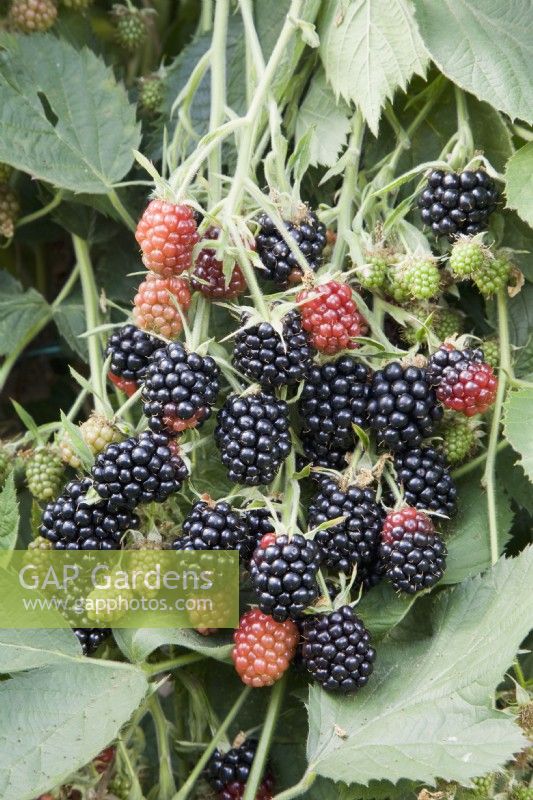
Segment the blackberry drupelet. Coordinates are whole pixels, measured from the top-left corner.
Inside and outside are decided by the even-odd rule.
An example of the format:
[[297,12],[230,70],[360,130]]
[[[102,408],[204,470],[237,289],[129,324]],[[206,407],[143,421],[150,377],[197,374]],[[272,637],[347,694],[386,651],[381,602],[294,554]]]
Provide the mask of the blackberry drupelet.
[[[261,214],[257,220],[260,230],[256,237],[256,244],[257,252],[264,267],[265,277],[283,286],[290,282],[298,282],[301,278],[301,268],[279,230],[267,214]],[[308,211],[304,219],[300,222],[284,221],[288,231],[299,247],[306,259],[310,269],[316,272],[322,262],[323,251],[326,245],[326,228],[318,219],[314,211]]]
[[110,509],[135,508],[139,503],[154,502],[163,502],[173,493],[178,491],[188,474],[186,466],[167,436],[147,431],[121,442],[110,444],[97,457],[91,472],[97,492],[106,500]]
[[403,450],[395,456],[394,464],[399,484],[403,486],[406,504],[419,509],[424,509],[444,514],[450,517],[454,515],[456,511],[457,490],[444,454],[432,447],[422,447]]
[[316,533],[314,540],[322,551],[325,565],[348,575],[356,564],[358,571],[357,578],[364,579],[364,572],[371,571],[378,558],[384,514],[381,507],[376,501],[375,492],[369,488],[360,488],[354,485],[341,488],[338,481],[325,476],[320,483],[320,489],[310,505],[308,523],[311,530],[327,521],[340,517],[344,517],[343,521],[334,526]]
[[88,656],[95,652],[102,643],[111,635],[111,629],[85,628],[74,628],[73,631],[77,637],[81,645],[83,655]]
[[270,483],[276,475],[281,465],[291,450],[291,440],[289,427],[288,404],[263,391],[254,394],[229,396],[217,416],[217,425],[214,433],[215,441],[220,451],[222,463],[227,467],[229,477],[232,481],[250,486],[256,486]]
[[427,372],[429,380],[436,388],[436,396],[445,407],[464,414],[469,417],[479,413],[484,413],[495,401],[497,392],[498,382],[493,370],[484,360],[484,355],[482,349],[472,349],[458,350],[453,345],[444,343],[430,358]]
[[138,527],[139,519],[128,510],[116,511],[110,508],[108,501],[104,500],[94,503],[86,499],[87,492],[93,487],[93,482],[88,477],[68,483],[61,495],[47,505],[43,513],[39,534],[52,542],[55,549],[66,549],[70,550],[87,549],[91,550],[98,549],[106,550],[119,549],[122,536],[126,530]]
[[313,540],[308,540],[301,534],[295,534],[289,538],[286,534],[277,536],[273,533],[264,536],[254,553],[250,570],[252,585],[257,597],[260,610],[278,622],[301,617],[305,609],[315,601],[319,595],[319,589],[316,577],[322,559],[322,555],[318,546]]
[[[302,380],[306,372],[310,368],[315,352],[306,333],[302,328],[300,312],[293,310],[283,318],[283,337],[278,333],[270,323],[264,322],[244,328],[236,334],[233,361],[234,366],[248,378],[266,388],[295,384]],[[240,324],[245,324],[247,317],[243,317]]]
[[487,228],[489,217],[496,207],[498,194],[494,183],[485,171],[479,170],[474,172],[469,170],[459,173],[434,170],[429,175],[427,185],[418,199],[418,204],[423,222],[431,227],[435,235],[452,237],[458,234],[474,235]]
[[369,394],[369,373],[367,368],[351,356],[342,356],[322,365],[314,365],[308,370],[300,397],[299,409],[303,422],[305,440],[308,431],[312,435],[315,448],[323,447],[327,451],[346,451],[353,447],[354,437],[352,424],[362,427],[368,426],[367,409]]
[[208,356],[203,357],[194,352],[188,352],[180,342],[174,342],[154,353],[146,372],[142,390],[143,410],[151,430],[157,433],[165,433],[176,434],[185,429],[198,426],[211,415],[211,406],[215,403],[219,389],[219,370],[214,360]]
[[387,515],[383,527],[380,554],[385,576],[392,584],[395,589],[405,593],[412,594],[432,586],[440,580],[445,570],[447,550],[441,538],[436,532],[429,516],[415,508],[406,506]]
[[373,663],[375,659],[375,651],[372,647],[370,635],[360,618],[355,613],[351,606],[347,605],[331,612],[307,618],[302,627],[303,644],[302,649],[302,662],[314,679],[326,690],[344,693],[351,693],[366,685],[373,670]]
[[105,355],[111,358],[109,369],[112,374],[128,381],[140,383],[143,377],[151,357],[156,350],[161,347],[161,340],[141,330],[131,323],[112,333],[108,340]]
[[417,447],[424,437],[430,436],[444,412],[438,403],[436,395],[428,380],[425,369],[412,366],[404,366],[395,360],[373,375],[368,406],[370,425],[376,432],[379,445],[395,451],[405,447]]
[[[248,738],[240,746],[234,747],[225,753],[217,749],[213,753],[206,769],[206,778],[211,787],[216,791],[219,800],[241,800],[255,756],[258,744],[256,739]],[[271,791],[273,787],[273,780],[268,774],[263,779],[257,793],[258,800],[266,800],[271,797]]]
[[250,532],[246,518],[224,501],[200,500],[195,503],[185,518],[182,525],[182,535],[174,541],[172,547],[176,550],[237,550],[243,560],[249,559],[256,545],[256,539]]

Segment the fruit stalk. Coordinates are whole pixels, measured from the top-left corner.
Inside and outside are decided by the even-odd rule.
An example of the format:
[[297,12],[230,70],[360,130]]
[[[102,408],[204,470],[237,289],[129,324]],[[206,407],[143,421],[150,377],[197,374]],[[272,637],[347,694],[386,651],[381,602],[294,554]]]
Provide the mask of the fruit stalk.
[[175,781],[173,775],[172,760],[169,742],[169,723],[165,716],[161,706],[160,700],[158,694],[153,694],[150,699],[148,705],[156,731],[156,735],[159,759],[159,792],[158,797],[162,800],[171,800],[176,791]]
[[269,750],[270,744],[279,715],[286,685],[287,673],[276,683],[272,689],[268,707],[264,722],[260,739],[242,800],[254,800],[261,780]]
[[[354,197],[356,193],[358,172],[365,126],[361,111],[357,109],[352,122],[352,131],[349,143],[348,151],[351,157],[346,166],[338,204],[337,227],[337,237],[331,261],[331,270],[341,269],[347,249],[347,238],[352,232],[352,212]],[[357,247],[357,263],[363,263],[363,257],[360,247]]]
[[305,773],[301,780],[296,784],[282,792],[275,795],[273,800],[292,800],[301,796],[306,793],[309,788],[313,785],[317,777],[315,772],[310,771]]

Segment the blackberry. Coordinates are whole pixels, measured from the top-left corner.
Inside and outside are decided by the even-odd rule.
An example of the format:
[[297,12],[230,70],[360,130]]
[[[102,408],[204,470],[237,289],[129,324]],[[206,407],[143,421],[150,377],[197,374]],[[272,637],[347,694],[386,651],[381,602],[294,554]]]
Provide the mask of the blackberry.
[[174,342],[155,352],[146,371],[142,392],[143,410],[150,428],[157,433],[165,432],[175,434],[185,429],[201,425],[211,414],[211,406],[215,403],[219,389],[219,370],[214,360],[208,356],[203,357],[194,352],[188,352],[180,342]]
[[475,430],[466,419],[453,415],[450,419],[446,419],[445,424],[440,432],[442,439],[442,447],[447,459],[450,464],[456,464],[460,463],[470,454],[475,450],[479,441]]
[[456,511],[457,490],[444,454],[432,447],[422,447],[403,450],[395,456],[394,464],[398,481],[403,487],[407,504],[416,508],[430,510],[452,517]]
[[376,432],[379,444],[394,451],[406,447],[417,447],[424,437],[430,436],[443,413],[442,408],[438,405],[436,395],[427,378],[426,370],[413,366],[404,366],[397,361],[390,363],[381,370],[375,373],[372,382],[368,407],[370,425]]
[[241,558],[247,567],[248,566],[255,550],[263,536],[274,531],[274,524],[270,510],[267,508],[253,508],[242,512],[247,525],[250,537],[249,541],[254,543],[251,549],[241,548],[240,553]]
[[288,404],[263,391],[254,394],[229,396],[217,416],[217,424],[214,434],[215,441],[220,451],[222,463],[227,467],[230,480],[250,486],[256,486],[271,483],[291,449],[291,439],[289,427]]
[[303,639],[302,654],[302,663],[314,678],[325,690],[351,694],[366,685],[373,670],[373,664],[376,654],[371,645],[371,637],[360,618],[355,613],[351,606],[346,605],[329,613],[321,614],[309,618],[304,621],[302,632]]
[[[234,366],[248,378],[266,388],[295,384],[302,380],[306,372],[310,368],[315,352],[306,333],[302,328],[300,313],[295,310],[290,312],[283,318],[282,337],[269,322],[264,322],[244,328],[236,334],[233,361]],[[241,320],[241,324],[246,324],[246,315]]]
[[246,518],[224,501],[215,502],[209,499],[197,501],[185,518],[182,525],[182,536],[175,540],[172,546],[174,550],[237,550],[243,560],[249,559],[256,545],[257,540],[251,535]]
[[384,515],[380,506],[376,501],[375,492],[368,488],[359,488],[354,485],[342,487],[337,480],[328,477],[321,480],[319,491],[310,504],[308,521],[309,527],[314,528],[329,520],[344,517],[343,521],[334,526],[316,533],[314,540],[322,551],[325,565],[344,573],[350,573],[356,564],[358,568],[358,579],[363,579],[365,570],[370,571],[378,556]]
[[479,348],[467,348],[462,350],[456,349],[452,344],[442,344],[430,358],[428,364],[427,373],[428,379],[433,386],[438,386],[452,370],[460,371],[464,365],[471,364],[481,364],[484,360],[484,352]]
[[504,257],[497,257],[499,258],[487,259],[482,270],[474,276],[474,281],[478,289],[483,296],[487,298],[495,294],[501,289],[507,286],[511,275],[512,268],[510,262]]
[[138,518],[128,510],[115,511],[110,509],[107,499],[95,503],[86,498],[87,493],[94,485],[88,477],[68,483],[61,495],[47,505],[44,511],[40,528],[40,535],[52,542],[55,549],[101,549],[106,550],[119,548],[124,531],[138,526]]
[[264,613],[269,615],[278,622],[301,617],[306,608],[316,600],[319,595],[319,589],[316,577],[323,556],[316,542],[305,538],[302,534],[295,534],[289,538],[286,534],[277,536],[272,533],[264,536],[254,553],[250,570],[252,585],[257,597],[259,609]]
[[[211,757],[205,772],[206,779],[210,785],[217,793],[219,800],[240,800],[247,782],[255,756],[258,744],[257,739],[249,738],[239,745],[224,753],[216,749]],[[267,800],[273,787],[273,780],[268,774],[263,780],[256,796],[262,800]]]
[[115,38],[118,45],[129,55],[134,55],[143,44],[147,36],[147,29],[144,15],[138,9],[117,4],[113,8],[113,14],[115,22]]
[[431,357],[428,366],[428,376],[431,382],[435,386],[438,399],[446,407],[470,417],[479,413],[483,413],[495,402],[497,391],[498,381],[492,369],[484,360],[484,355],[481,349],[470,349],[458,350],[453,345],[444,343]]
[[435,531],[432,521],[424,512],[407,506],[386,516],[382,532],[382,541],[380,554],[385,576],[391,582],[395,589],[405,593],[412,594],[432,586],[440,580],[445,570],[447,552],[443,541]]
[[[256,237],[256,249],[263,266],[266,278],[284,286],[291,282],[298,282],[301,278],[301,268],[277,227],[267,214],[261,214],[257,220],[260,230]],[[295,222],[283,220],[285,225],[306,259],[311,270],[316,272],[322,263],[323,252],[326,245],[326,228],[318,219],[314,212],[307,210],[305,216],[302,221]]]
[[97,493],[107,501],[109,509],[134,509],[139,503],[162,502],[179,490],[188,473],[184,463],[166,435],[143,432],[138,436],[130,437],[122,442],[109,444],[97,457],[91,472]]
[[111,633],[110,629],[86,628],[74,628],[73,631],[77,637],[81,645],[83,655],[88,656],[95,652],[102,643],[109,637]]
[[141,112],[151,117],[155,117],[160,111],[164,100],[165,88],[163,80],[157,75],[150,75],[139,79],[139,96],[138,101]]
[[353,447],[354,437],[352,426],[367,427],[367,410],[369,395],[369,373],[367,368],[351,356],[341,356],[320,366],[315,364],[308,370],[299,401],[299,409],[303,422],[304,440],[308,431],[312,435],[314,448],[324,447],[326,451],[346,451]]
[[63,482],[64,466],[59,451],[52,447],[40,446],[35,449],[28,460],[26,467],[26,479],[29,491],[37,500],[50,501],[59,491]]
[[132,324],[127,324],[111,334],[108,340],[105,353],[106,357],[111,357],[109,370],[114,375],[139,384],[142,380],[151,357],[156,350],[161,347],[161,340],[141,330]]
[[328,443],[324,444],[320,435],[309,432],[303,432],[301,436],[302,447],[304,452],[304,457],[298,458],[298,468],[300,469],[309,463],[316,467],[324,467],[341,471],[345,468],[347,463],[346,456],[353,444],[346,447],[334,446]]
[[474,235],[487,228],[489,217],[496,207],[498,194],[494,183],[485,171],[481,170],[457,173],[434,170],[429,175],[427,185],[419,197],[418,202],[423,222],[431,227],[435,235],[452,237],[458,234]]

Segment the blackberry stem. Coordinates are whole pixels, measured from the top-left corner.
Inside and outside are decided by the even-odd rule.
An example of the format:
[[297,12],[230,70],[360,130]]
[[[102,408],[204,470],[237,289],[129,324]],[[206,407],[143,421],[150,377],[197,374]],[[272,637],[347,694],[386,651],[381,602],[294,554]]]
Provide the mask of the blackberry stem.
[[[488,451],[484,452],[470,461],[454,470],[452,473],[452,478],[460,478],[484,464],[486,460]],[[502,439],[498,444],[496,448],[496,452],[500,452],[510,445],[507,441]]]
[[150,698],[148,702],[149,709],[155,727],[159,759],[159,792],[158,797],[162,800],[171,800],[176,790],[172,767],[172,761],[169,740],[169,728],[170,724],[166,718],[162,709],[159,697],[156,692]]
[[[99,308],[99,298],[87,242],[73,234],[72,239],[80,275],[86,320],[87,330],[92,330],[99,327],[101,323]],[[106,395],[103,374],[103,359],[99,336],[95,334],[88,337],[87,343],[89,355],[90,377],[93,393],[95,412],[105,413],[105,399]]]
[[386,465],[382,473],[395,499],[398,504],[405,504],[404,498],[395,480],[391,474],[389,465]]
[[[337,229],[337,237],[331,261],[332,269],[340,269],[347,251],[346,236],[352,234],[352,208],[357,186],[357,180],[362,144],[365,128],[364,120],[361,112],[357,109],[352,121],[352,131],[348,148],[352,158],[347,164],[344,176],[338,204]],[[363,263],[363,255],[358,246],[358,263]]]
[[280,793],[276,794],[272,800],[292,800],[303,795],[312,786],[315,781],[317,776],[315,772],[306,772],[300,781],[296,784]]
[[257,749],[252,765],[242,800],[255,800],[257,790],[260,784],[274,731],[280,711],[287,680],[287,672],[275,683],[272,689],[270,699]]
[[164,672],[169,672],[187,665],[200,661],[205,660],[205,656],[200,655],[196,653],[190,653],[166,660],[157,664],[148,664],[144,665],[143,670],[148,677],[153,677]]

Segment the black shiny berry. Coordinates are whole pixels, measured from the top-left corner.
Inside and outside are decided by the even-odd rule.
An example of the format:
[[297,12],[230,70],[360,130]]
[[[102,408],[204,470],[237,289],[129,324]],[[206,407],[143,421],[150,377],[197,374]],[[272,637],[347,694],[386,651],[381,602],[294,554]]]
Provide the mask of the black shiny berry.
[[427,372],[428,379],[432,386],[439,386],[441,382],[444,378],[452,373],[459,373],[471,364],[481,364],[485,361],[483,350],[479,348],[456,349],[453,345],[443,344],[431,356],[428,363]]
[[297,458],[298,469],[301,469],[310,463],[314,466],[327,468],[342,471],[347,465],[347,456],[354,443],[346,443],[348,446],[333,446],[329,443],[323,444],[323,438],[308,431],[301,433],[301,441],[304,455]]
[[127,509],[118,510],[111,509],[107,499],[95,503],[85,497],[94,486],[90,478],[69,482],[61,495],[55,500],[47,504],[42,516],[40,535],[46,538],[53,543],[54,549],[71,550],[87,549],[92,550],[98,549],[107,550],[119,549],[124,532],[129,529],[138,527],[139,519]]
[[[206,780],[215,791],[218,798],[236,800],[241,798],[251,770],[258,744],[256,739],[248,738],[240,746],[232,748],[223,754],[219,749],[215,750],[208,763],[205,773]],[[268,775],[262,780],[271,787],[271,779]]]
[[428,225],[437,236],[445,235],[452,238],[460,234],[473,235],[487,228],[489,217],[496,207],[499,195],[494,183],[484,170],[458,173],[435,170],[429,174],[427,185],[418,198],[418,204],[423,222]]
[[122,378],[127,381],[132,381],[139,383],[143,378],[151,357],[156,350],[161,347],[161,340],[141,330],[132,324],[128,324],[113,332],[108,340],[105,355],[111,358],[109,369],[111,373]]
[[[301,277],[301,269],[295,257],[276,226],[269,216],[262,213],[257,220],[260,230],[256,237],[256,248],[263,267],[260,272],[268,279],[284,286],[294,277],[294,272]],[[298,224],[290,221],[284,221],[286,227],[304,255],[311,270],[316,271],[322,263],[323,253],[326,243],[326,228],[318,219],[314,212],[309,211],[304,220]]]
[[205,550],[237,550],[244,561],[249,560],[258,540],[251,534],[246,517],[231,507],[229,503],[222,501],[217,502],[201,500],[196,502],[185,518],[182,525],[182,535],[174,541],[172,547],[176,550],[194,551]]
[[[294,309],[283,318],[282,337],[270,323],[264,322],[243,328],[236,336],[233,357],[234,366],[248,378],[266,388],[295,384],[302,380],[312,361],[315,352],[310,343],[307,333],[302,329],[300,313]],[[245,317],[240,321],[243,325],[247,322]]]
[[201,356],[194,352],[188,352],[181,342],[173,342],[154,353],[145,375],[142,392],[143,410],[151,430],[157,433],[177,434],[186,429],[198,426],[210,416],[212,406],[216,401],[219,390],[219,368],[210,356]]
[[414,447],[419,446],[423,438],[432,435],[436,425],[442,417],[443,411],[437,400],[434,389],[430,386],[425,369],[412,366],[404,366],[395,360],[373,375],[368,406],[370,425],[376,432],[378,443],[383,447],[395,451],[405,447]]
[[134,509],[139,503],[162,502],[179,490],[188,473],[186,466],[167,436],[146,431],[137,436],[131,437],[119,443],[111,443],[98,455],[91,471],[95,487],[99,495],[107,500],[110,508],[116,509],[125,508]]
[[302,663],[317,682],[326,690],[344,693],[352,693],[366,685],[372,672],[376,653],[371,644],[370,634],[351,606],[346,605],[335,611],[310,617],[304,621],[302,632],[303,641],[302,652]]
[[394,464],[398,482],[403,489],[406,503],[418,509],[424,509],[440,513],[452,517],[456,511],[457,490],[444,454],[432,447],[422,447],[407,449],[396,454]]
[[312,501],[309,509],[308,526],[312,529],[330,520],[343,517],[341,522],[329,528],[317,532],[314,539],[322,551],[325,565],[348,575],[355,565],[358,569],[357,577],[362,581],[366,571],[373,571],[373,566],[378,560],[384,514],[381,507],[376,501],[375,492],[369,488],[360,488],[354,485],[341,487],[338,481],[325,476],[320,483],[320,490]]
[[301,534],[295,534],[290,538],[284,534],[277,536],[273,533],[265,535],[254,553],[250,568],[251,581],[261,612],[271,615],[275,621],[282,622],[289,618],[294,619],[300,618],[307,607],[311,605],[320,594],[316,576],[321,563],[322,555],[316,542],[306,538]]
[[281,465],[291,450],[291,440],[289,427],[288,404],[263,391],[254,394],[229,396],[217,416],[217,424],[214,434],[215,441],[220,451],[222,463],[227,467],[229,477],[232,481],[250,486],[256,486],[270,483],[276,475]]
[[247,566],[248,565],[256,548],[260,542],[263,536],[274,531],[274,525],[272,515],[269,509],[265,507],[251,508],[242,512],[247,524],[250,536],[253,543],[253,549],[245,553],[243,548],[240,552],[241,558]]
[[95,652],[102,643],[109,637],[111,633],[110,629],[84,628],[75,628],[73,631],[80,643],[83,655],[88,656]]

